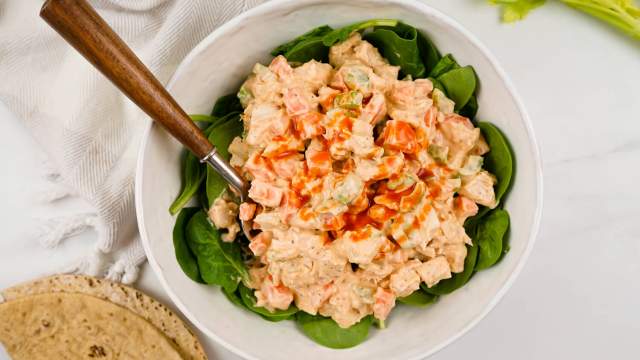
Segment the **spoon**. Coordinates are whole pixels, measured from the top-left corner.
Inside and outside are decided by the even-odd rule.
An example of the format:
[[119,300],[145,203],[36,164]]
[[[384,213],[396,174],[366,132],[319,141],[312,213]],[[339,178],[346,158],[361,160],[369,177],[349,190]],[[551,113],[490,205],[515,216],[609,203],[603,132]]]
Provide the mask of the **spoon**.
[[[243,202],[250,201],[248,197],[249,183],[224,159],[220,155],[201,130],[189,117],[162,85],[125,43],[85,0],[47,0],[41,8],[40,16],[69,43],[138,106],[154,120],[159,123],[174,137],[195,154],[201,161],[209,165],[228,182]],[[242,228],[246,236],[251,239],[252,223],[243,221]]]

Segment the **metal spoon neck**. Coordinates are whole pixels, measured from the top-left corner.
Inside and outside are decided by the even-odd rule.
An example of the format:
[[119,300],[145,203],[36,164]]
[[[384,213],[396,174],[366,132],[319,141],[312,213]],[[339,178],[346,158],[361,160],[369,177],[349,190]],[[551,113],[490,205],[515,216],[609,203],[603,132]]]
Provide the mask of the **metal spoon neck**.
[[238,171],[234,168],[224,159],[220,155],[215,148],[201,159],[201,163],[207,163],[231,185],[233,189],[237,191],[241,201],[246,201],[248,192],[248,182],[240,175]]

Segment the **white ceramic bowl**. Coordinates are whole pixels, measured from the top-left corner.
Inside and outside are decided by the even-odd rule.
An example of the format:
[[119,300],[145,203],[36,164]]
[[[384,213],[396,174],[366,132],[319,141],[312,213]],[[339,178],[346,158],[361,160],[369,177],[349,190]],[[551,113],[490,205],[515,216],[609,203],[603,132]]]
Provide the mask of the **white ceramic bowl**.
[[139,156],[136,181],[136,203],[138,224],[149,261],[164,287],[180,310],[207,335],[237,354],[250,359],[419,359],[432,354],[465,333],[493,308],[509,287],[523,265],[534,243],[541,213],[542,175],[538,149],[526,111],[506,75],[488,50],[472,35],[460,25],[443,14],[418,1],[382,0],[348,1],[340,0],[288,0],[269,2],[243,14],[227,23],[208,36],[183,61],[169,85],[169,90],[188,113],[209,113],[216,98],[236,90],[256,62],[268,63],[270,49],[321,24],[339,26],[370,18],[396,18],[414,26],[429,36],[442,53],[452,53],[460,63],[473,65],[480,80],[479,111],[477,118],[494,123],[506,134],[514,150],[517,163],[513,187],[506,202],[511,218],[510,252],[497,266],[477,274],[466,286],[440,299],[436,305],[424,309],[399,306],[391,314],[386,330],[372,329],[368,340],[355,348],[344,350],[330,350],[310,341],[291,321],[272,323],[232,305],[217,288],[196,284],[184,275],[176,261],[172,244],[172,228],[175,220],[167,210],[180,188],[179,156],[182,146],[155,124],[150,126],[145,136]]

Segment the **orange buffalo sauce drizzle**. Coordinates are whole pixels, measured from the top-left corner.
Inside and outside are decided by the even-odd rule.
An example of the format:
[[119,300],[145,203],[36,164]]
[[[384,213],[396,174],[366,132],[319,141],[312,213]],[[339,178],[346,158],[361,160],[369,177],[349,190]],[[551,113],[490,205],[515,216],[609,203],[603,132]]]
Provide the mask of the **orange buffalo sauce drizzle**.
[[[376,221],[368,215],[368,210],[374,204],[372,200],[369,207],[356,214],[347,213],[322,220],[334,236],[343,234],[346,230],[356,232],[350,237],[354,241],[359,241],[371,237],[371,228],[366,228],[368,224],[377,229],[382,229],[382,223]],[[330,140],[319,137],[327,150],[333,144],[346,141],[351,137],[355,118],[345,115],[340,115],[331,120],[326,126],[338,129],[335,134]],[[385,182],[378,182],[385,179],[374,179],[366,184],[370,200],[375,196],[383,195],[386,200],[399,203],[403,197],[410,195],[414,191],[415,185],[399,192],[394,192],[387,188]],[[310,200],[309,196],[304,196],[300,194],[306,184],[321,177],[309,171],[305,164],[304,174],[297,185],[292,184],[292,188],[300,199],[299,203],[302,207],[299,211],[300,218],[305,221],[310,220],[319,215],[310,208],[304,206]],[[411,228],[418,228],[426,219],[431,207],[430,205],[425,205],[412,221]],[[427,168],[421,168],[417,174],[418,178],[425,181],[435,175],[433,170],[437,167],[446,171],[450,169],[433,164]],[[311,155],[309,160],[316,163],[333,162],[329,151],[324,150]],[[402,226],[402,218],[397,216],[397,211],[385,207],[384,221],[395,218],[397,223],[395,226]],[[441,186],[432,182],[427,188],[428,197],[437,197],[441,192]],[[395,159],[387,157],[380,166],[388,172]],[[322,191],[322,182],[309,189],[309,193],[313,195]],[[274,158],[280,158],[294,155],[297,151],[285,151]],[[294,127],[292,133],[296,138],[300,138],[299,130]],[[348,171],[353,169],[354,165],[352,162],[346,166]],[[331,236],[325,235],[326,241],[331,241]],[[380,142],[382,136],[376,139],[376,144]],[[379,183],[377,191],[371,190]],[[400,239],[399,244],[407,239]],[[267,166],[272,167],[269,160]],[[397,243],[392,243],[397,247]]]
[[433,169],[425,168],[420,168],[417,174],[418,178],[422,180],[426,180],[426,179],[434,176],[435,175],[432,170]]
[[258,165],[262,165],[266,167],[270,172],[275,172],[275,170],[272,162],[270,158],[260,155],[259,156],[256,160],[258,163]]
[[358,230],[354,231],[350,237],[351,241],[356,242],[370,238],[372,232],[371,227],[364,227],[366,228],[361,228]]
[[404,197],[410,195],[415,187],[415,184],[404,190],[399,192],[394,192],[386,187],[386,183],[383,183],[378,190],[378,194],[384,196],[386,201],[387,200],[399,203],[403,196]]
[[274,160],[280,160],[285,159],[292,156],[299,154],[298,152],[293,150],[288,150],[290,151],[284,151],[279,153],[272,158]]
[[361,229],[367,226],[367,225],[371,225],[376,228],[380,229],[381,225],[374,220],[365,212],[362,212],[357,214],[344,214],[345,225],[343,229],[346,231],[353,231]]
[[442,190],[441,186],[437,184],[432,184],[428,187],[429,193],[429,197],[434,198],[439,196]]
[[411,225],[411,229],[416,230],[420,228],[422,223],[424,223],[426,219],[428,214],[431,210],[431,206],[429,205],[425,205],[415,216]]
[[301,220],[302,219],[304,221],[308,221],[312,219],[316,216],[316,214],[311,208],[307,207],[304,207],[299,210],[298,214]]
[[327,151],[319,151],[314,153],[309,158],[311,162],[316,163],[322,163],[327,161],[331,161],[330,153]]

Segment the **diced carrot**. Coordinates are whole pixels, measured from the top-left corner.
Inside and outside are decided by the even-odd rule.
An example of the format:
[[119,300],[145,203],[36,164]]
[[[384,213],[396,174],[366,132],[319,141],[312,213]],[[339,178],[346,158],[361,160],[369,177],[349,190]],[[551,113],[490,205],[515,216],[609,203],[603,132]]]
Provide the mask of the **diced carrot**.
[[322,176],[327,174],[331,172],[332,168],[332,164],[331,157],[329,151],[318,151],[312,153],[308,155],[306,160],[310,175],[315,176]]
[[427,131],[423,128],[416,128],[415,133],[416,131],[416,142],[421,149],[427,149],[429,145],[429,141]]
[[476,215],[479,209],[477,204],[472,200],[464,196],[457,196],[454,201],[454,211],[457,217],[461,219],[465,219],[468,217]]
[[383,142],[384,146],[391,149],[401,151],[405,153],[415,153],[418,149],[418,144],[416,138],[416,133],[410,124],[406,122],[398,120],[389,120],[386,124],[382,134]]
[[282,219],[284,223],[288,223],[293,215],[299,212],[297,211],[303,206],[307,199],[301,196],[293,190],[288,190],[284,192],[281,204],[279,210]]

